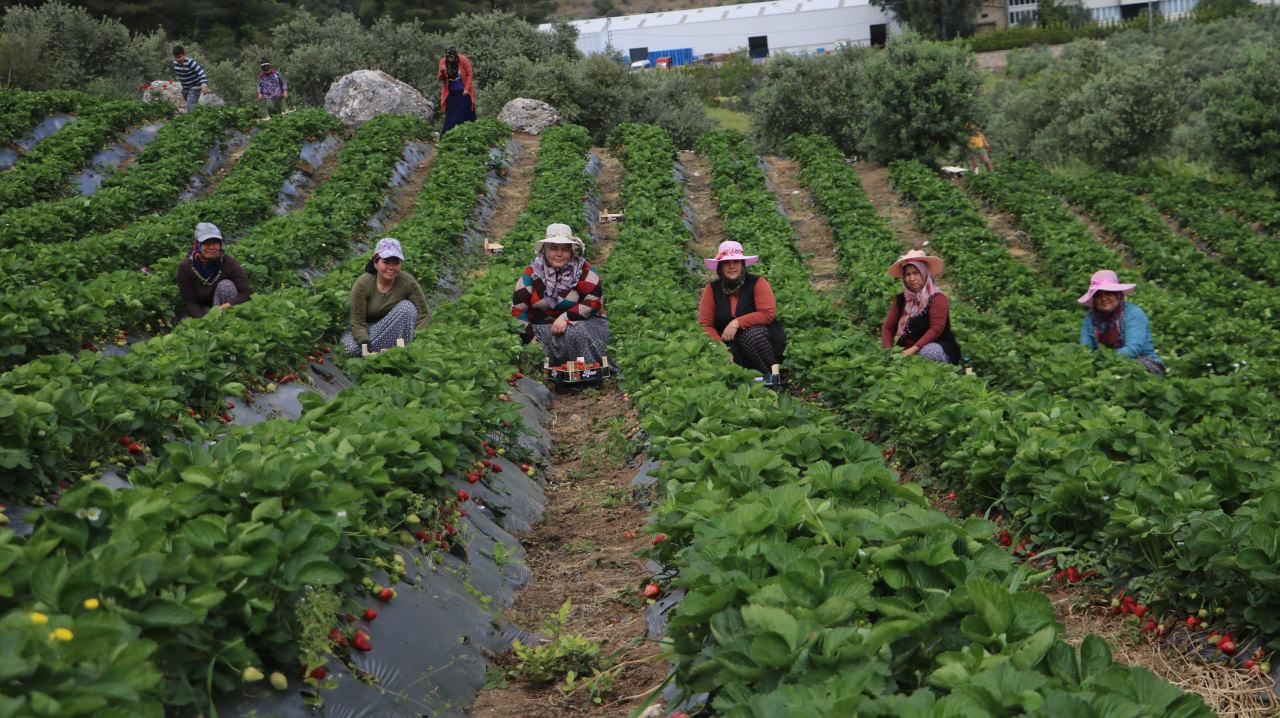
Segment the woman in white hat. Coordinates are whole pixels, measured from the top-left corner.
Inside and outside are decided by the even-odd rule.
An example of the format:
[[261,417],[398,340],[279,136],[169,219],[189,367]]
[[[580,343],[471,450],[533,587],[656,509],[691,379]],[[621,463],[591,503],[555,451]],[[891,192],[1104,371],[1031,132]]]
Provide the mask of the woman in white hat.
[[606,356],[609,331],[603,308],[601,279],[582,255],[583,244],[566,224],[555,223],[547,226],[545,238],[536,242],[534,259],[523,271],[514,288],[511,314],[524,325],[523,337],[526,342],[535,339],[540,342],[549,361],[555,365],[582,357],[587,364],[599,363]]
[[746,267],[758,262],[758,256],[746,255],[740,243],[733,241],[724,241],[719,245],[716,257],[703,259],[706,268],[716,273],[717,279],[704,286],[699,308],[699,320],[709,338],[728,347],[733,363],[770,375],[773,365],[782,363],[786,338],[776,315],[776,298],[766,278],[746,272]]
[[1083,320],[1080,335],[1080,343],[1094,350],[1100,345],[1116,350],[1118,354],[1137,359],[1151,373],[1163,375],[1168,371],[1154,348],[1147,317],[1141,308],[1126,301],[1125,297],[1136,288],[1136,284],[1120,282],[1117,274],[1111,270],[1100,270],[1092,274],[1088,290],[1076,300],[1081,304],[1090,307]]
[[202,317],[214,308],[224,309],[249,301],[251,294],[250,282],[242,266],[225,252],[221,232],[215,224],[201,221],[195,227],[195,243],[192,251],[179,263],[176,273],[176,281],[186,314],[194,318]]
[[340,339],[349,357],[361,356],[364,348],[376,352],[397,346],[397,340],[401,339],[407,344],[413,340],[415,331],[424,327],[429,319],[425,295],[419,284],[411,274],[402,270],[404,255],[399,240],[388,237],[378,241],[374,254],[365,271],[354,283],[350,295],[350,327]]
[[887,349],[896,346],[904,349],[899,356],[919,355],[927,359],[941,363],[960,364],[962,355],[951,329],[948,297],[937,289],[933,279],[945,272],[945,265],[941,259],[919,250],[911,250],[897,259],[888,270],[888,274],[903,281],[904,291],[896,295],[892,301],[882,327],[882,347]]

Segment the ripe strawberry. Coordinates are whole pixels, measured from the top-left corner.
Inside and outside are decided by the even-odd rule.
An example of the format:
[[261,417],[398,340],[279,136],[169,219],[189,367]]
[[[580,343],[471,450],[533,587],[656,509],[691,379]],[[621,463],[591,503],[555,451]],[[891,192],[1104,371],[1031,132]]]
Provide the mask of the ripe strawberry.
[[396,593],[394,589],[388,587],[380,590],[377,595],[378,599],[384,602],[388,602],[392,600],[396,597]]
[[323,680],[327,677],[327,671],[322,665],[311,670],[309,674],[310,678],[318,681]]
[[227,401],[226,404],[226,408],[229,409],[233,409],[235,408],[235,404],[231,401]]
[[139,454],[143,453],[143,448],[140,444],[134,443],[130,443],[126,448],[129,453],[134,454]]
[[522,463],[520,469],[521,467],[521,470],[526,472],[530,471],[531,467],[530,465],[526,463]]
[[626,531],[624,535],[625,537],[628,541],[633,540],[635,534],[631,531]]
[[364,611],[363,616],[364,620],[368,621],[372,621],[378,618],[378,612],[372,608],[368,608]]
[[659,533],[653,538],[652,544],[656,546],[666,540],[667,536],[665,533]]
[[1186,625],[1188,629],[1194,629],[1198,622],[1196,616],[1189,616],[1186,620]]
[[1001,546],[1006,547],[1011,546],[1012,542],[1011,536],[1008,530],[1003,530],[999,536],[999,541]]
[[371,643],[366,635],[357,635],[352,642],[352,646],[358,650],[365,652],[371,651],[372,647]]
[[417,540],[426,542],[430,537],[428,533],[423,529],[419,529],[414,535]]
[[189,417],[195,418],[197,415],[196,411],[192,408],[188,408],[187,411]]
[[1230,636],[1225,636],[1217,644],[1218,649],[1227,655],[1231,655],[1235,653],[1236,647]]
[[230,415],[225,412],[219,415],[218,419],[222,424],[226,424],[230,423],[232,419]]
[[495,463],[490,465],[490,471],[493,473],[500,473],[502,469],[500,466]]
[[1256,663],[1253,659],[1249,659],[1244,662],[1243,667],[1247,670],[1252,670],[1256,667]]
[[647,599],[656,599],[660,594],[660,587],[655,583],[650,583],[645,586],[642,593]]
[[1146,622],[1143,627],[1143,632],[1151,632],[1155,630],[1156,626],[1154,619],[1150,619]]
[[956,492],[952,491],[947,493],[945,498],[949,501],[955,501],[957,497]]
[[1073,584],[1077,583],[1081,580],[1081,576],[1077,568],[1073,566],[1067,569],[1067,580]]
[[689,713],[682,711],[675,711],[670,714],[667,718],[690,718]]
[[118,439],[118,443],[122,446],[127,446],[132,443],[134,443],[132,439],[129,435],[124,435]]
[[457,502],[464,502],[469,501],[470,497],[468,493],[465,489],[457,489]]
[[498,451],[493,447],[487,447],[485,450],[486,455],[490,457],[496,456]]
[[1148,609],[1145,605],[1139,605],[1134,605],[1131,610],[1132,614],[1140,618],[1141,618],[1147,613]]
[[340,639],[345,637],[341,630],[337,627],[333,627],[330,631],[329,636],[330,640],[336,642]]
[[480,478],[480,473],[474,470],[470,470],[467,475],[468,481],[472,483],[476,483]]

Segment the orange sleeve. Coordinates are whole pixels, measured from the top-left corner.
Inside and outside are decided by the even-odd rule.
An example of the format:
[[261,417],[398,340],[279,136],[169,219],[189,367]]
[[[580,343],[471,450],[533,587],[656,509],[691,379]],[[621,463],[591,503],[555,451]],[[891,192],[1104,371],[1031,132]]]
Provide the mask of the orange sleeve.
[[763,277],[759,277],[755,284],[753,292],[755,311],[737,318],[739,327],[744,328],[753,326],[768,325],[774,321],[776,314],[776,298],[768,281]]
[[888,313],[882,327],[881,339],[883,348],[887,349],[892,347],[894,342],[894,338],[900,317],[897,296],[891,301]]
[[716,330],[714,321],[715,309],[715,302],[710,284],[706,284],[704,288],[700,301],[699,308],[699,321],[707,335],[713,340],[717,342],[724,342],[720,335]]

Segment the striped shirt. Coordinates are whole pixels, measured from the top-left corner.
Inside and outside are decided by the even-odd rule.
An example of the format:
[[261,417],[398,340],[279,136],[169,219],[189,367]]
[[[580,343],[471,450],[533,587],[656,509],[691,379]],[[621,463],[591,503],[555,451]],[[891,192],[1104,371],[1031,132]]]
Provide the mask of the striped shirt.
[[173,70],[184,91],[197,89],[204,85],[208,84],[208,77],[200,64],[190,57],[186,57],[182,63],[175,60],[173,64]]

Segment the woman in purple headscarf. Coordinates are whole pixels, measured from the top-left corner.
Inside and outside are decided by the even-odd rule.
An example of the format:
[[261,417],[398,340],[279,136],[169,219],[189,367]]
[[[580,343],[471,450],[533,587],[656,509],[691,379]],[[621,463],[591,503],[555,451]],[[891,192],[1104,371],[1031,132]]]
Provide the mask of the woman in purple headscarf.
[[952,332],[949,319],[949,298],[937,289],[933,279],[944,272],[945,266],[940,258],[927,255],[921,250],[911,250],[896,260],[887,272],[892,276],[902,280],[904,291],[894,297],[882,327],[882,347],[887,349],[896,346],[903,348],[900,356],[918,355],[936,362],[959,365],[962,357],[960,348]]

